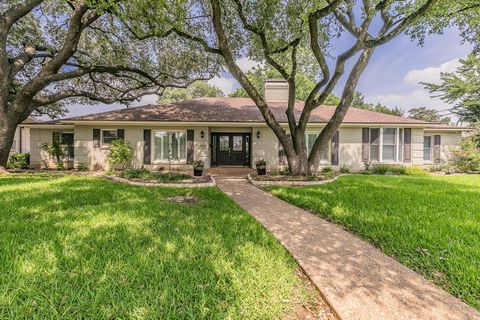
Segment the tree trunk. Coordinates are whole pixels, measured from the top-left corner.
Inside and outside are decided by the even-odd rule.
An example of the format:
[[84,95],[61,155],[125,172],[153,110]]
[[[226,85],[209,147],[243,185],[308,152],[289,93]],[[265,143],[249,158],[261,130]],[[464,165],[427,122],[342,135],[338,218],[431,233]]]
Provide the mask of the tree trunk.
[[15,134],[18,123],[16,120],[4,113],[0,112],[0,172],[6,172],[6,165],[9,157]]

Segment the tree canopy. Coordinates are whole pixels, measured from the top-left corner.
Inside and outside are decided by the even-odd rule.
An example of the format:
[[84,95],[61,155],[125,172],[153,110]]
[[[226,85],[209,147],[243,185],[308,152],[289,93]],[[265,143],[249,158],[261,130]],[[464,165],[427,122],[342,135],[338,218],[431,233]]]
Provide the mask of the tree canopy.
[[[267,65],[256,67],[246,73],[246,76],[255,87],[258,92],[262,95],[264,94],[264,86],[265,80],[269,79],[282,78],[281,74],[271,66]],[[299,71],[297,75],[296,94],[296,99],[304,101],[307,99],[309,94],[315,86],[315,82],[307,73]],[[331,93],[324,102],[325,105],[336,105],[341,101],[338,97]],[[228,96],[233,97],[249,97],[248,93],[246,92],[244,88],[240,87]]]
[[454,72],[441,74],[441,80],[440,84],[428,83],[424,83],[426,89],[436,97],[438,97],[447,103],[454,105],[450,112],[457,115],[460,121],[472,124],[480,121],[480,55],[471,54],[466,58],[460,60],[461,66]]
[[403,116],[405,115],[405,111],[401,108],[397,107],[390,108],[378,102],[377,104],[370,103],[366,103],[364,99],[364,95],[358,91],[356,91],[353,97],[352,106],[358,108],[376,112],[388,114],[392,115]]
[[450,117],[441,115],[437,110],[429,108],[423,107],[419,107],[421,108],[413,108],[409,110],[409,118],[426,121],[428,122],[439,123],[443,123],[447,124],[451,123],[451,119]]
[[[477,0],[462,0],[453,2],[449,0],[411,0],[407,1],[367,0],[363,1],[347,0],[314,1],[300,0],[270,0],[266,1],[246,0],[198,0],[194,19],[189,22],[189,29],[182,29],[179,34],[203,45],[206,51],[221,56],[229,70],[261,112],[267,124],[278,138],[285,151],[290,169],[293,174],[315,174],[320,160],[321,149],[326,149],[352,103],[356,87],[376,48],[385,45],[399,34],[406,33],[421,43],[428,33],[441,33],[445,27],[455,24],[463,33],[465,41],[475,41],[468,31],[478,27],[480,8]],[[241,69],[237,62],[239,58],[246,55],[254,60],[264,63],[276,70],[289,85],[289,99],[286,111],[288,122],[288,131],[278,122],[263,95],[251,80]],[[309,155],[306,148],[304,136],[312,111],[322,105],[337,86],[342,87],[340,100],[332,117],[316,139]],[[298,117],[294,108],[301,72],[313,75],[315,84],[306,97],[303,109]],[[338,46],[339,37],[345,42]]]
[[167,103],[186,100],[204,97],[221,97],[225,96],[224,92],[219,89],[213,85],[209,84],[205,81],[200,80],[193,83],[186,88],[169,88],[165,89],[162,95],[158,98],[158,103]]
[[[16,126],[32,114],[56,116],[64,112],[66,103],[129,103],[149,94],[161,94],[167,87],[185,87],[196,79],[210,79],[219,69],[219,57],[204,51],[202,45],[176,35],[175,29],[183,26],[186,11],[190,10],[187,1],[157,0],[152,2],[145,0],[114,1],[108,0],[75,0],[71,1],[57,0],[2,0],[0,4],[0,171],[6,163]],[[145,36],[141,19],[150,15],[161,21],[154,36]]]

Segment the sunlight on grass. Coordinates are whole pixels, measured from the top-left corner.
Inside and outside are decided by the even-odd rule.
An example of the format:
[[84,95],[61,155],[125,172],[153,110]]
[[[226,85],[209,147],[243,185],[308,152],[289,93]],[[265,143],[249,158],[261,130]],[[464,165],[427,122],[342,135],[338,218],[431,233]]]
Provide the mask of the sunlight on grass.
[[433,176],[421,177],[399,176],[345,176],[330,184],[308,187],[273,187],[267,188],[277,197],[317,213],[357,233],[406,265],[430,279],[448,291],[480,310],[480,175],[465,175],[463,176]]
[[[54,175],[11,175],[0,177],[0,239],[2,247],[0,254],[0,319],[12,318],[67,319],[149,319],[153,318],[172,319],[278,319],[291,312],[297,303],[308,304],[313,300],[296,274],[297,265],[280,244],[251,217],[216,188],[190,190],[134,187],[94,178]],[[196,205],[174,204],[167,201],[168,197],[188,194],[198,197],[200,201]]]

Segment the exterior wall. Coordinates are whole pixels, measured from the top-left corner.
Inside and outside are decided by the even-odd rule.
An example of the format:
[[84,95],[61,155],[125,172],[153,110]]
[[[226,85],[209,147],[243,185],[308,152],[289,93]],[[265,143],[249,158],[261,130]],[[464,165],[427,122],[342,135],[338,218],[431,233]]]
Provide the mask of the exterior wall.
[[412,129],[412,146],[411,144],[412,152],[412,160],[411,164],[414,165],[420,165],[420,166],[424,164],[423,156],[424,142],[424,130],[422,129]]
[[[252,167],[254,167],[255,162],[263,158],[267,163],[267,170],[278,169],[278,164],[279,142],[273,131],[269,127],[257,128],[253,127],[252,130],[252,136],[251,140],[252,148]],[[258,130],[260,133],[260,138],[257,137]]]
[[41,150],[41,146],[45,143],[52,143],[52,136],[53,130],[49,129],[41,129],[31,128],[30,131],[30,163],[32,167],[37,169],[41,168],[44,164],[53,167],[53,160],[49,154],[45,151]]
[[29,153],[30,151],[30,129],[24,127],[18,126],[15,132],[14,139],[11,150],[10,154],[17,153]]
[[[208,127],[166,127],[150,126],[152,127],[118,126],[113,125],[111,126],[75,126],[75,163],[87,163],[91,170],[104,170],[108,168],[107,159],[109,152],[108,147],[101,146],[98,148],[94,148],[93,141],[93,129],[125,129],[125,139],[134,148],[134,154],[131,166],[135,168],[142,168],[144,156],[144,144],[143,139],[144,129],[156,130],[179,131],[194,130],[194,160],[204,160],[207,169],[210,164],[209,132]],[[144,166],[147,168],[153,170],[165,168],[170,164],[167,162],[156,162],[152,160],[152,164]],[[186,161],[176,163],[172,161],[172,167],[179,169],[191,169],[191,165],[186,163]],[[204,130],[204,137],[201,139],[201,131]]]
[[[279,168],[279,160],[278,156],[280,145],[278,140],[271,129],[267,127],[239,127],[235,128],[178,126],[174,127],[145,126],[76,126],[74,130],[75,138],[75,164],[84,162],[93,170],[102,170],[107,169],[107,158],[109,151],[107,147],[93,148],[93,129],[124,129],[126,139],[134,149],[134,156],[131,166],[135,168],[142,168],[144,155],[143,129],[185,131],[189,129],[194,129],[194,160],[204,160],[206,168],[210,167],[210,144],[211,132],[251,132],[251,163],[253,168],[256,160],[263,159],[267,161],[267,169],[272,170]],[[353,171],[363,169],[362,152],[362,127],[346,127],[340,129],[339,166],[346,165]],[[412,165],[424,165],[423,156],[423,135],[431,135],[440,134],[442,138],[441,155],[443,159],[447,160],[450,149],[457,145],[463,135],[459,132],[433,131],[425,133],[423,129],[414,128],[412,132]],[[29,141],[31,157],[31,165],[36,168],[40,167],[42,163],[47,163],[53,168],[54,162],[46,152],[41,150],[41,144],[46,143],[51,143],[53,131],[59,130],[30,128]],[[149,169],[168,168],[168,162],[161,163],[152,161],[152,165],[144,165]],[[191,166],[184,161],[180,163],[172,163],[172,168],[191,170]],[[320,132],[321,128],[317,127],[306,130],[310,132]],[[331,165],[328,163],[321,163],[325,166]],[[201,138],[201,130],[205,134]],[[256,137],[259,130],[260,138]],[[68,133],[73,130],[63,130]]]
[[339,166],[345,165],[349,167],[353,171],[358,171],[363,169],[362,154],[362,128],[343,128],[339,130]]

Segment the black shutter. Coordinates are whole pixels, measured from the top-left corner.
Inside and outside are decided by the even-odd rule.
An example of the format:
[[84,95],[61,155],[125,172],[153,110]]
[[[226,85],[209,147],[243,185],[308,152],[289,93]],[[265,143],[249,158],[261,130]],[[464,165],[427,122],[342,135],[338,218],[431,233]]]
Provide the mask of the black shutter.
[[99,148],[100,146],[100,137],[101,133],[100,129],[93,129],[93,147],[95,148]]
[[408,163],[411,162],[411,128],[405,128],[404,131],[404,162]]
[[144,132],[144,164],[151,164],[151,130],[147,129],[145,129]]
[[441,135],[434,135],[434,140],[433,159],[436,164],[437,163],[441,160],[441,154],[440,150],[441,142]]
[[193,163],[194,159],[194,130],[187,130],[187,163]]
[[336,131],[336,132],[332,138],[331,145],[331,153],[332,165],[338,165],[339,163],[339,131]]
[[123,129],[117,129],[117,139],[120,139],[124,140],[125,138],[125,130]]
[[364,162],[368,162],[370,157],[369,153],[370,149],[370,129],[368,128],[362,128],[362,161]]

